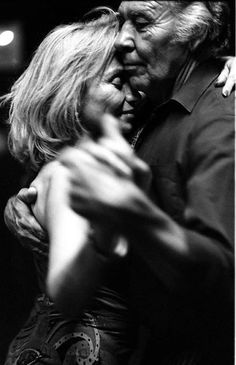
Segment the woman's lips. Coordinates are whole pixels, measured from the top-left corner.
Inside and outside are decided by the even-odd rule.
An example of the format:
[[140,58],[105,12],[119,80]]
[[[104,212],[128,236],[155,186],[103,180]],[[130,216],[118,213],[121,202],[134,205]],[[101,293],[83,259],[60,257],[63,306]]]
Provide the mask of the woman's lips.
[[134,110],[132,109],[133,110],[128,110],[123,112],[120,117],[121,127],[121,128],[123,131],[124,132],[129,132],[127,131],[131,130],[133,121],[134,119]]
[[121,115],[122,113],[122,115],[125,114],[134,114],[134,109],[131,109],[127,110],[122,111]]

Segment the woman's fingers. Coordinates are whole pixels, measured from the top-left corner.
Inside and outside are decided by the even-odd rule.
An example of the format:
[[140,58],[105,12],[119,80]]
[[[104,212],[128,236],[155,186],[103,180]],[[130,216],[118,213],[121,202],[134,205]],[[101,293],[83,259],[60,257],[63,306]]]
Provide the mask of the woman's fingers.
[[230,57],[226,62],[224,67],[216,81],[215,86],[219,87],[223,86],[222,93],[222,95],[226,97],[230,95],[236,83],[236,58],[234,57]]

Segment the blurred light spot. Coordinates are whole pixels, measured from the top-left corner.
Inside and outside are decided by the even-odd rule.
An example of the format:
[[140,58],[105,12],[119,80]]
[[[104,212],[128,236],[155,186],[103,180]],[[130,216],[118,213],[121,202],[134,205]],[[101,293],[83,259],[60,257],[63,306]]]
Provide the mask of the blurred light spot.
[[0,33],[0,46],[5,46],[9,44],[13,41],[14,37],[14,32],[8,30],[6,31],[2,31],[4,32]]

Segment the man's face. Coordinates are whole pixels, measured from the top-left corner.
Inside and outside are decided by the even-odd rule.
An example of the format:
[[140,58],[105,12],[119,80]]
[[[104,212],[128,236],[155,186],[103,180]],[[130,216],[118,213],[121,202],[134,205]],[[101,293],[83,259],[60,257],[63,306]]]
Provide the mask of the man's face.
[[119,9],[122,25],[116,44],[116,48],[120,52],[126,70],[129,74],[131,85],[135,88],[145,93],[153,99],[160,88],[168,88],[173,83],[186,59],[188,54],[186,46],[179,44],[174,40],[176,19],[169,6],[170,1],[122,1]]

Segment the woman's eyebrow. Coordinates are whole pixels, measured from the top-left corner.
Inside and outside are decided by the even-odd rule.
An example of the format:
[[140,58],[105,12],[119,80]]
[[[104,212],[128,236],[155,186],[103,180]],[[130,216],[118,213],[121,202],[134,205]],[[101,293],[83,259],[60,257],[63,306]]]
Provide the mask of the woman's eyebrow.
[[117,76],[123,76],[124,74],[124,69],[121,67],[117,67],[113,69],[106,74],[105,77],[107,80],[111,79]]

